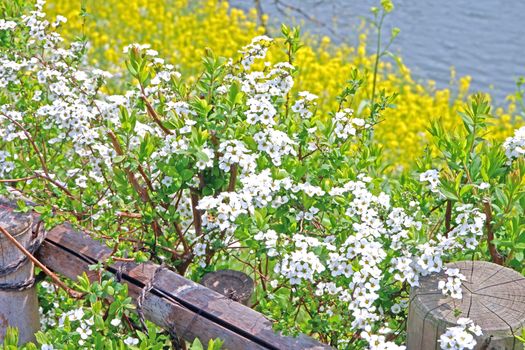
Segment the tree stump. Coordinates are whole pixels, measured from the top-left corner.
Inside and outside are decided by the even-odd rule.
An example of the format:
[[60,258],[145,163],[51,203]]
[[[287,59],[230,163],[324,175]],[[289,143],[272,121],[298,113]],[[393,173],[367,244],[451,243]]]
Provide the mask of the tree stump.
[[254,282],[249,276],[242,272],[231,270],[220,270],[206,274],[201,280],[201,284],[233,300],[248,306],[254,289]]
[[447,276],[443,273],[420,278],[420,288],[414,288],[411,293],[408,321],[407,340],[407,350],[413,350],[440,349],[438,340],[448,327],[456,325],[458,317],[468,317],[481,327],[483,335],[476,338],[477,344],[475,349],[484,350],[500,350],[523,349],[523,345],[513,336],[521,334],[521,330],[525,325],[525,277],[513,270],[493,263],[478,261],[461,261],[447,264],[447,267],[458,268],[466,278],[462,285],[463,298],[459,300],[444,296],[438,288],[438,280],[446,280]]
[[[8,326],[18,328],[19,334],[19,345],[35,340],[34,334],[40,329],[39,310],[36,289],[34,285],[34,266],[16,246],[0,232],[0,344],[2,343]],[[33,241],[33,221],[31,215],[16,213],[10,210],[0,210],[0,225],[25,247],[29,247]]]

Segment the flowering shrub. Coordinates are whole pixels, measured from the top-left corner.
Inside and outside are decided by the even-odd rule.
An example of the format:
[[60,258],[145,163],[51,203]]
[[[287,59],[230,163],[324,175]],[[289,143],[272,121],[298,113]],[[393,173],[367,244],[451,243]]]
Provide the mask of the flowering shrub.
[[[40,298],[42,331],[36,334],[36,338],[42,349],[50,350],[59,348],[64,349],[100,349],[104,348],[121,349],[162,349],[169,345],[169,339],[167,334],[161,334],[152,323],[147,323],[145,330],[129,335],[130,325],[140,323],[132,311],[134,307],[131,303],[131,298],[127,296],[127,288],[111,279],[105,278],[100,282],[90,283],[86,275],[80,276],[75,288],[85,293],[85,298],[78,300],[74,300],[68,297],[67,293],[60,291],[53,285],[47,282],[43,282],[40,287],[43,291],[43,297]],[[112,298],[112,302],[109,306],[108,298]]]
[[[147,44],[131,44],[124,49],[130,84],[116,95],[106,85],[119,77],[85,63],[86,42],[66,43],[55,30],[65,22],[62,16],[50,22],[45,17],[41,0],[28,15],[6,19],[1,30],[0,63],[0,131],[2,150],[0,154],[1,193],[8,183],[38,202],[36,209],[49,224],[66,219],[83,228],[97,232],[117,255],[168,263],[181,273],[198,279],[204,272],[225,266],[239,266],[252,275],[258,285],[255,307],[276,320],[276,328],[288,333],[305,332],[340,348],[403,349],[403,332],[409,288],[418,285],[420,277],[445,270],[448,278],[438,284],[443,293],[460,298],[461,275],[454,269],[444,268],[444,262],[468,258],[488,259],[522,269],[522,221],[519,208],[523,199],[522,180],[525,169],[518,135],[503,145],[483,139],[491,109],[485,97],[475,95],[459,115],[464,124],[451,133],[438,121],[428,128],[440,157],[427,151],[417,164],[417,172],[389,176],[375,129],[399,97],[379,89],[373,103],[362,96],[371,81],[355,68],[327,114],[314,93],[292,89],[302,73],[298,56],[302,49],[298,30],[282,27],[283,40],[259,35],[230,59],[219,57],[209,50],[203,58],[203,70],[196,79],[188,79]],[[93,336],[91,313],[79,316],[74,312],[64,314],[64,331],[74,331],[80,343]],[[264,59],[270,51],[282,50],[283,61],[275,63]],[[451,346],[448,332],[441,340],[442,346]],[[105,327],[117,327],[110,318],[103,320]],[[472,344],[467,336],[461,344]]]
[[[103,5],[98,1],[50,0],[47,6],[52,14],[66,14],[69,20],[62,29],[68,39],[84,35],[89,41],[89,59],[104,69],[119,72],[123,58],[121,54],[122,47],[146,39],[160,54],[176,63],[176,69],[187,77],[196,79],[200,72],[200,60],[196,58],[205,56],[205,48],[209,47],[219,56],[230,57],[256,36],[264,34],[264,28],[257,25],[257,14],[255,10],[245,13],[229,5],[227,1],[207,0],[192,1],[174,0],[167,2],[163,0],[131,0],[124,2],[117,0],[106,0]],[[414,160],[432,139],[426,130],[431,120],[440,118],[446,128],[452,128],[462,121],[456,116],[466,99],[470,84],[470,77],[456,77],[455,72],[451,72],[452,88],[437,88],[434,82],[421,82],[413,77],[410,70],[399,57],[394,61],[380,61],[377,91],[385,90],[389,94],[397,93],[396,108],[384,111],[384,120],[375,127],[375,136],[379,144],[390,150],[383,156],[394,165],[391,169],[410,168]],[[294,59],[302,74],[295,76],[294,92],[309,91],[318,96],[318,109],[325,114],[337,108],[337,101],[333,99],[344,87],[353,69],[357,68],[364,73],[361,78],[371,85],[375,60],[375,49],[367,46],[369,32],[363,31],[359,36],[359,44],[355,47],[333,44],[328,37],[319,38],[307,37],[303,46]],[[502,107],[495,111],[499,118],[491,126],[490,137],[500,141],[508,136],[516,123],[522,123],[522,118],[516,117],[516,99],[511,96],[509,108]],[[275,64],[286,59],[282,50],[270,48],[266,59]],[[359,102],[371,98],[369,88],[357,92]],[[83,16],[78,15],[84,5]],[[352,107],[356,110],[360,107],[356,104]]]

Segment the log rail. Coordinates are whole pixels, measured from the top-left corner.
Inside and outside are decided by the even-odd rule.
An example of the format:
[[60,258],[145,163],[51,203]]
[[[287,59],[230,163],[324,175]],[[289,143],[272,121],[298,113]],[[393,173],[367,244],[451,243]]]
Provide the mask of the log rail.
[[[206,343],[211,339],[219,338],[224,341],[224,347],[231,350],[244,349],[307,349],[316,350],[332,348],[306,335],[295,337],[284,336],[272,330],[272,323],[261,314],[241,304],[231,300],[166,268],[149,262],[140,264],[129,262],[117,262],[110,266],[106,266],[106,270],[120,277],[122,282],[128,285],[129,294],[135,303],[143,291],[146,291],[141,307],[144,317],[173,334],[188,341],[192,341],[197,338]],[[68,278],[74,279],[83,273],[94,274],[89,269],[90,265],[103,263],[111,256],[111,249],[96,241],[87,234],[77,230],[67,223],[56,227],[49,231],[45,240],[36,255],[39,260],[50,269]],[[0,200],[0,210],[14,210],[16,206],[13,202]]]

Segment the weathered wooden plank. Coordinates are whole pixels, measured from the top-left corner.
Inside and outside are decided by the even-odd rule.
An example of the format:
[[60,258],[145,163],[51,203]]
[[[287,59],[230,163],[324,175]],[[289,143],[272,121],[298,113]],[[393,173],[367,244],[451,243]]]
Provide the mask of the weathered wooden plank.
[[[203,286],[185,278],[168,269],[158,271],[153,285],[155,291],[176,302],[219,325],[255,342],[268,349],[326,349],[330,347],[304,335],[297,337],[285,337],[278,334],[273,330],[271,322],[259,313],[239,303],[233,301]],[[102,245],[86,235],[73,229],[68,225],[61,225],[48,232],[46,241],[54,244],[57,248],[44,254],[40,252],[39,256],[43,262],[60,273],[65,269],[71,278],[71,268],[48,258],[47,255],[57,255],[53,252],[59,247],[63,250],[68,250],[70,254],[77,253],[93,263],[107,259],[111,253],[111,249]],[[153,277],[159,266],[151,263],[141,264],[119,262],[109,269],[114,273],[120,268],[124,279],[128,282],[146,285]],[[225,346],[230,349],[236,349],[231,346]],[[194,333],[199,334],[199,328]],[[154,313],[148,317],[155,317]],[[181,323],[184,327],[187,323]]]
[[[183,277],[172,271],[152,263],[139,264],[118,262],[106,269],[115,274],[120,270],[122,281],[128,284],[129,294],[136,300],[143,287],[153,280],[153,287],[146,295],[143,305],[143,311],[146,318],[162,327],[170,330],[187,340],[192,341],[196,336],[206,343],[210,339],[219,338],[225,341],[225,348],[233,350],[242,349],[330,349],[330,347],[304,335],[297,337],[285,337],[273,331],[271,322],[261,314],[216,292]],[[89,265],[104,261],[111,255],[111,249],[91,238],[88,234],[75,230],[68,223],[56,227],[48,232],[46,239],[37,254],[38,259],[51,269],[69,278],[74,279],[84,272],[94,277],[94,273],[89,271]],[[6,206],[4,201],[0,210],[12,210],[15,206]]]
[[[204,342],[217,338],[224,339],[227,347],[233,349],[255,349],[260,350],[265,348],[203,317],[179,304],[168,299],[151,292],[146,295],[143,304],[143,311],[146,318],[163,328],[168,329],[186,340],[191,341],[197,337]],[[38,253],[38,258],[55,271],[69,278],[74,279],[80,274],[85,272],[95,277],[93,272],[87,271],[90,263],[83,259],[64,250],[59,246],[54,245],[51,241],[45,241]],[[139,295],[143,286],[123,280],[128,284],[129,294],[135,301]]]

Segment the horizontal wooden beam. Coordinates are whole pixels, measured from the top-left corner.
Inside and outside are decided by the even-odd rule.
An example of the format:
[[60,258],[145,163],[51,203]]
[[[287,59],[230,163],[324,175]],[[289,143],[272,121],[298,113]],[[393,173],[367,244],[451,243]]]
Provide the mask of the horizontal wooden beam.
[[[218,338],[224,340],[224,347],[231,350],[252,349],[331,349],[331,347],[305,335],[294,337],[283,336],[273,330],[271,322],[261,314],[216,292],[185,278],[173,271],[150,262],[141,264],[118,262],[106,268],[111,273],[120,275],[123,283],[127,283],[130,296],[136,301],[146,285],[152,287],[145,295],[142,308],[145,317],[159,326],[188,341],[198,338],[205,343],[212,339]],[[111,254],[111,250],[85,233],[74,229],[68,223],[56,227],[48,232],[46,239],[37,254],[37,258],[52,270],[74,280],[83,273],[94,274],[88,269],[91,265],[105,262]],[[0,203],[0,210],[13,210],[15,205],[2,199]]]

